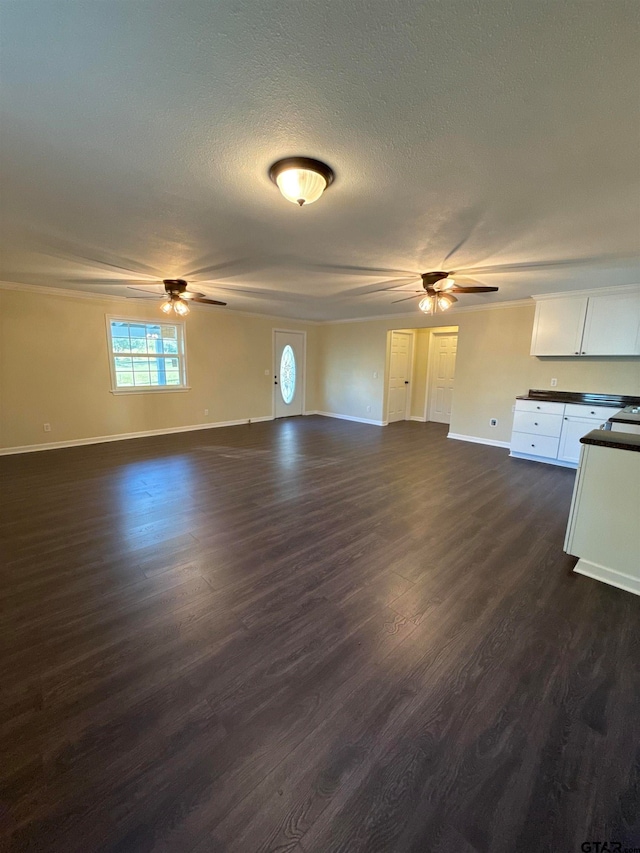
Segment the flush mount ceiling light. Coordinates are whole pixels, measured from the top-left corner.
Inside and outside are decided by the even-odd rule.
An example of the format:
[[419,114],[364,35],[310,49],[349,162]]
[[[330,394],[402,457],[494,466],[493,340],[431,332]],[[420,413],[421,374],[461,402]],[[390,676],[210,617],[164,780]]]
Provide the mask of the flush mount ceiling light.
[[311,158],[301,157],[289,157],[276,162],[269,168],[269,177],[278,187],[283,196],[288,200],[300,206],[313,203],[319,199],[324,191],[334,180],[334,172],[327,164]]

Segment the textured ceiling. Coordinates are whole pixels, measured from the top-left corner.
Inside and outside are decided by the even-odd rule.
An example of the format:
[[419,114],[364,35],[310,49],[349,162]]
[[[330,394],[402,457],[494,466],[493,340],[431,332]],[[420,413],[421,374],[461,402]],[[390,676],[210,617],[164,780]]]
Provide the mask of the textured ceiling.
[[[478,268],[474,280],[501,287],[498,294],[461,297],[464,305],[519,299],[534,293],[639,282],[640,244],[640,3],[636,0],[348,0],[152,0],[1,0],[2,162],[0,225],[3,280],[111,293],[127,292],[108,281],[186,277],[233,309],[315,319],[375,316],[413,310],[414,302],[391,305],[395,292],[370,293],[380,286],[414,287],[399,271]],[[271,162],[294,153],[322,158],[335,168],[336,182],[319,202],[301,210],[283,199],[266,175]]]

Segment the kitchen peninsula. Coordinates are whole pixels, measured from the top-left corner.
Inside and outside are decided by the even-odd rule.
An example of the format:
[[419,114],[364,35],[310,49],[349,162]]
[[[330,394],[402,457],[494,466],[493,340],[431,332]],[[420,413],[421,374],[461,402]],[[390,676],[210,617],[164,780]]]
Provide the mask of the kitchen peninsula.
[[640,434],[595,429],[581,438],[582,452],[574,489],[564,548],[566,552],[580,558],[573,571],[640,595]]

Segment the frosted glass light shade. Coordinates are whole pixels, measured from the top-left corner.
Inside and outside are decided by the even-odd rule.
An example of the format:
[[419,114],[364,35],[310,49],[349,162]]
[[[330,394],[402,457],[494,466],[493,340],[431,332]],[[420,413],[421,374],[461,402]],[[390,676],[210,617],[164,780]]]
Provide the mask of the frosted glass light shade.
[[182,316],[186,316],[190,311],[189,305],[185,301],[179,298],[174,301],[174,310],[177,315]]
[[435,301],[431,296],[427,296],[422,298],[418,304],[419,309],[425,313],[428,314],[434,313],[435,307]]
[[334,174],[330,167],[320,161],[309,158],[299,157],[293,157],[278,161],[272,165],[269,171],[269,175],[286,199],[301,206],[315,202],[320,198],[324,191],[332,182],[334,178]]
[[169,314],[173,311],[173,307],[171,299],[168,299],[168,300],[162,303],[160,307],[160,309],[163,313],[168,314]]
[[457,300],[454,296],[445,293],[445,294],[438,296],[437,301],[439,309],[443,311],[451,307]]
[[313,203],[320,198],[327,185],[323,176],[315,172],[304,169],[288,169],[281,173],[276,180],[278,186],[283,196],[290,201],[300,205]]

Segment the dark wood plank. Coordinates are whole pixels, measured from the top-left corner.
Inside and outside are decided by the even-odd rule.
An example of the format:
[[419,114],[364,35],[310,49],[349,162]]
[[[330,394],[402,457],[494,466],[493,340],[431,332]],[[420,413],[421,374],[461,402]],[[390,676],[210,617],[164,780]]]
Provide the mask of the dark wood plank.
[[571,573],[574,560],[561,553],[574,472],[509,458],[503,450],[447,440],[442,425],[407,423],[378,428],[312,417],[0,459],[0,847],[10,850],[93,851],[361,853],[499,853],[578,850],[583,841],[608,839],[640,844],[640,599]]

